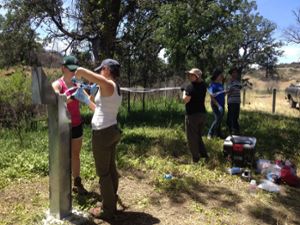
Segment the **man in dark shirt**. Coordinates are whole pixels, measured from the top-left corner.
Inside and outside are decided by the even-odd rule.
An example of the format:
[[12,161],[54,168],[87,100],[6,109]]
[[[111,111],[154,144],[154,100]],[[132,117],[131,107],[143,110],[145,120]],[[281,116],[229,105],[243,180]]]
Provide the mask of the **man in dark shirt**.
[[187,139],[190,151],[191,151],[193,162],[198,162],[200,159],[202,157],[207,159],[208,157],[206,149],[202,139],[202,133],[206,120],[206,110],[204,102],[205,102],[206,90],[206,85],[202,78],[202,73],[200,69],[194,68],[186,72],[188,78],[191,83],[185,87],[183,91],[183,100],[185,104],[186,114],[185,119],[185,123]]

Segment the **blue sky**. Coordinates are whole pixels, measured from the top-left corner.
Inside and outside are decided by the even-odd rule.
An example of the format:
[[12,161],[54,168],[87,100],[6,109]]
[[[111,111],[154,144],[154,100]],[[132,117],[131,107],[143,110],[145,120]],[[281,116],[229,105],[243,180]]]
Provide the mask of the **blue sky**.
[[[264,17],[277,24],[277,29],[274,35],[274,38],[283,40],[282,34],[283,30],[292,25],[296,25],[296,19],[293,13],[293,10],[296,11],[300,8],[300,0],[256,0],[258,8],[257,9],[260,14]],[[298,62],[300,61],[300,45],[290,44],[283,47],[282,50],[284,51],[283,56],[279,59],[279,63],[283,63]]]

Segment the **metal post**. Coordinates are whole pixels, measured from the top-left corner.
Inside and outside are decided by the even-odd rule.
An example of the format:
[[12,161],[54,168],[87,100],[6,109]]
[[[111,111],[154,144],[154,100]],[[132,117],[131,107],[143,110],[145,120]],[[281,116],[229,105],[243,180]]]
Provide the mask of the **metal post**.
[[273,95],[272,108],[272,113],[275,113],[276,101],[276,88],[274,88],[273,91]]
[[71,123],[69,114],[66,105],[66,96],[56,94],[44,73],[41,67],[34,67],[32,70],[32,98],[33,104],[47,104],[48,112],[48,127],[49,149],[49,182],[50,214],[58,219],[62,219],[70,215],[72,210],[71,191],[71,136],[70,138],[71,130]]

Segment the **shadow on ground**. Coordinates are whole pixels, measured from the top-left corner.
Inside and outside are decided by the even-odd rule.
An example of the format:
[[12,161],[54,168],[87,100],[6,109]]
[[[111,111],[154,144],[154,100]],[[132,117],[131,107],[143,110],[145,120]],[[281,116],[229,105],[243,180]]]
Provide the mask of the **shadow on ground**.
[[75,215],[73,215],[69,218],[67,220],[69,223],[79,225],[96,225],[100,224],[121,225],[131,225],[135,224],[142,225],[150,225],[159,224],[160,220],[147,213],[141,212],[124,211],[119,213],[118,213],[114,219],[108,220],[103,220],[91,217],[90,218],[86,218],[81,216]]

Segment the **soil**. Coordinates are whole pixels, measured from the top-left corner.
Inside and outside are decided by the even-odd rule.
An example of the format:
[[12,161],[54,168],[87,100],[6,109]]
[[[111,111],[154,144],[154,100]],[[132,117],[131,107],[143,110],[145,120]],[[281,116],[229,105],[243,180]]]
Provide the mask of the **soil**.
[[[190,210],[189,203],[189,196],[181,196],[177,198],[172,198],[162,195],[157,191],[153,187],[142,174],[138,177],[127,174],[123,174],[120,180],[119,191],[119,195],[123,205],[118,204],[119,213],[115,219],[110,221],[104,221],[90,217],[88,220],[83,218],[78,218],[78,221],[84,221],[79,224],[109,224],[136,225],[165,224],[187,224],[191,225],[196,224],[200,224],[199,221],[200,217],[195,212]],[[28,181],[23,181],[7,187],[0,192],[0,203],[1,207],[0,218],[13,217],[14,211],[22,209],[24,213],[36,212],[40,211],[41,213],[45,212],[45,216],[46,218],[47,207],[45,203],[47,204],[49,197],[48,177],[45,177],[38,180]],[[87,188],[94,193],[90,198],[93,198],[99,194],[97,182],[96,181]],[[78,200],[78,196],[74,196],[77,200],[80,205],[80,199]],[[24,224],[22,223],[17,223],[17,217],[14,224]],[[65,222],[68,224],[73,224],[73,222]]]
[[[131,174],[128,172],[122,172],[120,180],[119,191],[118,193],[123,204],[118,204],[118,210],[120,210],[115,219],[110,221],[105,221],[91,217],[77,216],[76,215],[65,220],[63,224],[73,224],[92,225],[101,224],[105,225],[109,224],[114,225],[150,225],[154,224],[171,225],[185,225],[222,224],[239,225],[254,224],[258,225],[267,224],[298,224],[299,214],[297,203],[297,199],[293,200],[287,190],[283,188],[281,192],[278,204],[262,203],[257,204],[255,199],[260,197],[258,192],[255,196],[250,196],[242,190],[247,189],[247,185],[242,180],[232,187],[228,187],[217,184],[206,185],[198,184],[187,192],[178,193],[175,195],[160,192],[154,188],[146,174],[140,173]],[[59,224],[57,223],[44,223],[46,218],[49,205],[49,188],[48,177],[38,178],[27,182],[23,181],[7,187],[0,192],[0,203],[1,207],[0,218],[0,224],[11,224],[15,225],[22,224]],[[99,199],[99,191],[97,181],[95,180],[86,184],[87,189],[91,192],[88,198],[82,199],[73,193],[73,209],[88,215],[88,209],[80,210],[81,199],[82,200],[96,203]],[[32,217],[33,213],[40,215],[36,220],[37,222],[32,223]],[[293,193],[298,195],[300,190],[293,189]],[[1,222],[6,218],[10,218],[9,222],[5,223]],[[27,219],[22,218],[22,214],[27,215]],[[288,204],[287,201],[293,201]],[[287,207],[292,205],[296,207]]]

